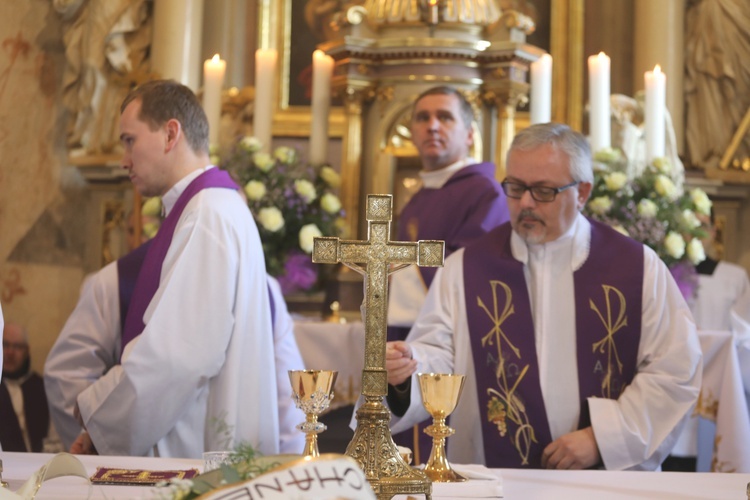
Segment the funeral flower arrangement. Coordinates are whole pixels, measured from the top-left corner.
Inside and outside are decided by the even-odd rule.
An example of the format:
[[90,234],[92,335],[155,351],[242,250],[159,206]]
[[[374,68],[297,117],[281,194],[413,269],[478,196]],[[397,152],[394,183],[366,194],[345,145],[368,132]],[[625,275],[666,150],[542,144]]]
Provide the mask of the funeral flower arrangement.
[[312,263],[311,256],[314,238],[318,236],[340,236],[344,213],[340,201],[334,192],[341,182],[339,174],[328,165],[317,166],[301,163],[295,149],[288,147],[278,147],[270,154],[261,151],[261,144],[256,138],[246,136],[239,139],[221,159],[219,167],[227,170],[243,189],[260,233],[268,272],[278,279],[284,293],[311,290],[318,282],[318,266]]
[[696,188],[685,192],[670,162],[665,158],[658,158],[646,166],[639,176],[630,179],[626,173],[627,162],[618,149],[607,148],[596,153],[594,157],[595,180],[591,196],[584,212],[592,218],[606,223],[621,232],[651,247],[670,268],[684,295],[688,297],[693,293],[697,282],[694,266],[707,258],[701,240],[707,236],[706,227],[699,216],[709,216],[711,209],[711,201],[703,190]]

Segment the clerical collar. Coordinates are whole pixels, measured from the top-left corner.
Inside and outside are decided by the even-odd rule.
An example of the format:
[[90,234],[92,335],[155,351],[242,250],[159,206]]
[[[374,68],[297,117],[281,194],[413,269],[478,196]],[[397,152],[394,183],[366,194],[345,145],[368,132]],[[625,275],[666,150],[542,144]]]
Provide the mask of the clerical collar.
[[164,213],[162,214],[165,218],[169,214],[182,193],[193,180],[209,169],[214,167],[212,164],[201,169],[197,169],[184,177],[173,186],[162,198],[162,205]]
[[591,233],[590,223],[584,216],[579,213],[570,228],[560,237],[552,242],[536,245],[529,245],[513,230],[511,236],[511,250],[513,257],[524,265],[528,265],[529,259],[529,246],[542,247],[553,249],[567,241],[573,245],[571,260],[571,271],[574,272],[580,268],[586,260],[589,254],[590,247]]
[[477,163],[473,158],[465,158],[454,163],[444,168],[433,171],[429,171],[423,170],[419,172],[420,177],[422,181],[422,187],[432,189],[437,189],[442,188],[449,179],[459,170],[467,166]]

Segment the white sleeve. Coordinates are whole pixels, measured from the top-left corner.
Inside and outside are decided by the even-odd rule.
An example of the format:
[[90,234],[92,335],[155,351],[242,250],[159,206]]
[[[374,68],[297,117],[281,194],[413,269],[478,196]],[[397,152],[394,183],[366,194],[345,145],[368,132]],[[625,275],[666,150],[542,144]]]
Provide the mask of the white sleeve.
[[[240,245],[231,225],[216,220],[216,214],[209,210],[190,211],[194,203],[198,203],[201,193],[192,200],[181,217],[162,267],[160,284],[144,315],[145,330],[127,345],[123,353],[121,364],[115,366],[78,396],[78,403],[83,421],[99,454],[143,456],[150,453],[155,445],[171,431],[182,418],[198,405],[204,405],[210,381],[222,369],[233,330],[234,318],[231,306],[235,301]],[[188,426],[206,425],[200,424],[194,418]]]
[[413,355],[418,362],[417,372],[411,377],[411,399],[409,408],[402,417],[394,417],[391,426],[394,433],[405,430],[429,417],[421,402],[421,395],[416,374],[429,372],[438,373],[454,373],[454,365],[455,347],[454,336],[467,335],[466,327],[456,323],[465,318],[465,306],[463,302],[463,249],[459,249],[447,259],[444,268],[438,270],[427,295],[425,303],[414,325],[406,339],[412,349]]
[[605,467],[612,470],[637,469],[656,470],[669,453],[680,434],[692,405],[696,402],[700,389],[702,370],[702,355],[695,325],[688,307],[668,269],[653,251],[644,246],[644,276],[641,335],[636,376],[617,400],[598,398],[588,398],[593,429]]
[[737,349],[738,357],[744,385],[746,397],[750,406],[750,282],[747,273],[744,269],[740,268],[737,270],[743,274],[740,280],[739,292],[731,310],[731,315],[730,319],[732,332]]
[[292,399],[292,391],[288,370],[301,370],[305,368],[304,363],[295,338],[293,320],[289,313],[278,282],[269,275],[268,279],[270,291],[274,306],[273,328],[274,336],[274,355],[276,363],[279,421],[279,427],[280,453],[302,454],[305,444],[305,435],[296,429],[296,425],[305,421],[305,414],[297,408]]
[[116,263],[112,263],[87,279],[83,284],[78,303],[65,324],[50,352],[45,363],[44,378],[51,419],[58,432],[66,451],[81,431],[81,427],[74,416],[74,409],[78,395],[102,376],[118,361],[120,354],[120,342],[121,336],[117,271]]

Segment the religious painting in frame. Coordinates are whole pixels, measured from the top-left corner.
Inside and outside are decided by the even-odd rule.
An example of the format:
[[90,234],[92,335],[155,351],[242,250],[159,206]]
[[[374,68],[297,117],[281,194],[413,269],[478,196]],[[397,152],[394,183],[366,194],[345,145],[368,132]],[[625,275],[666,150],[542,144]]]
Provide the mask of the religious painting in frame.
[[[323,15],[314,7],[321,2],[317,0],[278,0],[260,7],[272,9],[270,15],[275,33],[271,35],[278,53],[277,74],[278,89],[276,110],[274,115],[273,136],[307,137],[310,135],[311,112],[312,54],[318,44],[324,41],[324,35],[315,27],[320,25],[318,17]],[[342,108],[334,102],[330,110],[329,137],[342,137],[344,117]],[[260,16],[262,22],[264,15]]]

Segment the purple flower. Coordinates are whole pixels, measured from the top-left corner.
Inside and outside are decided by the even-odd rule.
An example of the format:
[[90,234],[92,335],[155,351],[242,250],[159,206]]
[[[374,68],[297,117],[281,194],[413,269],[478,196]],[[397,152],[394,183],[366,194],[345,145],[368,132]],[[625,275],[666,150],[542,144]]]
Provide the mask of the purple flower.
[[284,266],[284,274],[278,277],[282,293],[286,294],[298,291],[305,291],[310,289],[317,281],[317,271],[310,256],[302,253],[292,253],[287,259]]

